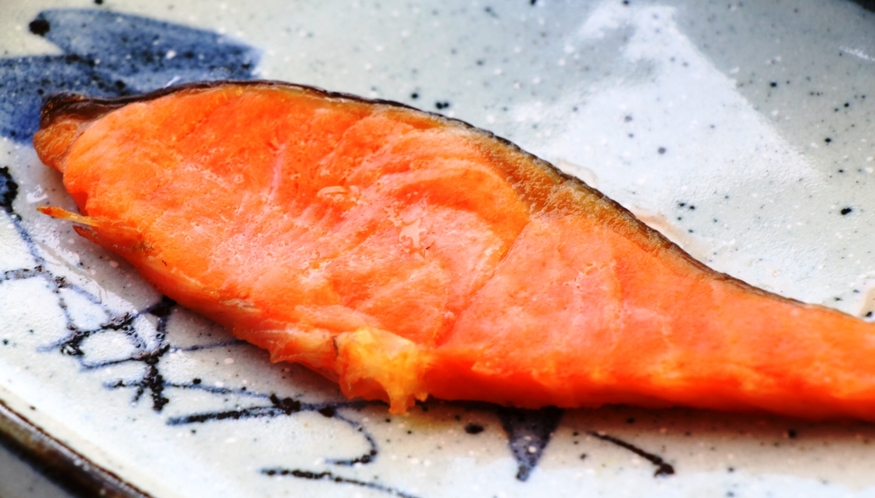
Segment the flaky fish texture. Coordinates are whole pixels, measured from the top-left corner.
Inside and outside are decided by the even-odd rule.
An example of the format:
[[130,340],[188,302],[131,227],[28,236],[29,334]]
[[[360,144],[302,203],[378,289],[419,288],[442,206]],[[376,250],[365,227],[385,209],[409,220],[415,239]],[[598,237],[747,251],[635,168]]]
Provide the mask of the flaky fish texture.
[[59,170],[80,214],[44,207],[43,212],[75,222],[78,233],[129,261],[159,291],[228,328],[235,335],[270,351],[272,360],[301,363],[337,381],[346,396],[386,400],[395,414],[426,398],[477,400],[521,407],[589,407],[612,403],[766,411],[810,418],[852,417],[875,421],[875,326],[839,312],[782,298],[706,268],[602,194],[504,140],[462,122],[395,104],[278,82],[256,81],[185,85],[138,97],[110,100],[65,95],[47,101],[34,143],[42,162]]

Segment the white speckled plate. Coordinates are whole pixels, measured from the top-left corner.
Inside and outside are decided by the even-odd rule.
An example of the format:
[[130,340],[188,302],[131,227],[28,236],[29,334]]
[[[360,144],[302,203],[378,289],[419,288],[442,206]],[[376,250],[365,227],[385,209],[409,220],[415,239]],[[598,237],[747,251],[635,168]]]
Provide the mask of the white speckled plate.
[[0,495],[39,496],[51,489],[18,466],[20,456],[80,492],[125,496],[574,496],[875,496],[875,427],[857,422],[810,423],[761,415],[730,415],[688,410],[603,409],[522,411],[477,404],[429,402],[402,416],[388,415],[385,405],[345,400],[333,385],[301,367],[268,364],[267,355],[164,299],[144,284],[129,267],[34,210],[41,201],[72,208],[55,175],[40,164],[30,144],[42,96],[66,90],[105,95],[131,94],[185,81],[228,78],[279,79],[400,102],[459,118],[509,139],[599,188],[713,267],[784,295],[866,317],[874,309],[875,139],[875,18],[862,0],[800,0],[792,2],[610,1],[505,0],[261,2],[11,1],[0,2],[0,409],[0,444],[15,451],[0,460]]

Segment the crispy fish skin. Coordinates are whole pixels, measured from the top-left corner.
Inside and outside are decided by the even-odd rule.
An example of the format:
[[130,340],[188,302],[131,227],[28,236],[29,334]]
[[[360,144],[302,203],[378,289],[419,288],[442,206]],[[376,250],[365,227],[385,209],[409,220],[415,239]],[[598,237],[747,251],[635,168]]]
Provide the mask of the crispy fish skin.
[[652,406],[678,405],[723,410],[761,410],[807,418],[851,417],[875,421],[875,326],[834,310],[786,299],[707,268],[599,192],[510,143],[463,122],[396,104],[273,81],[188,84],[141,96],[112,100],[60,95],[47,101],[34,143],[42,162],[59,170],[81,216],[48,207],[44,212],[81,223],[76,232],[128,260],[159,291],[230,329],[232,333],[270,351],[272,360],[300,362],[338,382],[345,395],[387,400],[396,414],[429,397],[476,400],[530,408],[550,405],[572,407],[625,403]]

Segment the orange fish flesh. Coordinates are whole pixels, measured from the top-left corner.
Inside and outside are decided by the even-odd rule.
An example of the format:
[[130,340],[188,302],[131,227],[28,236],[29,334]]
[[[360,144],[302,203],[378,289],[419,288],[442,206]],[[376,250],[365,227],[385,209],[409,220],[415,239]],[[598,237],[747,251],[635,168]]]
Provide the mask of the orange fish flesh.
[[602,194],[504,140],[462,122],[390,102],[376,101],[290,84],[261,81],[185,85],[138,97],[109,100],[64,95],[47,101],[34,143],[42,162],[58,170],[81,215],[46,206],[43,212],[78,223],[78,233],[129,261],[159,291],[228,328],[235,335],[270,351],[272,361],[299,362],[338,382],[346,396],[386,400],[395,414],[430,396],[451,400],[477,400],[521,407],[589,407],[618,403],[652,406],[678,405],[721,410],[760,410],[809,418],[853,417],[875,421],[875,326],[837,311],[776,296],[706,267]]

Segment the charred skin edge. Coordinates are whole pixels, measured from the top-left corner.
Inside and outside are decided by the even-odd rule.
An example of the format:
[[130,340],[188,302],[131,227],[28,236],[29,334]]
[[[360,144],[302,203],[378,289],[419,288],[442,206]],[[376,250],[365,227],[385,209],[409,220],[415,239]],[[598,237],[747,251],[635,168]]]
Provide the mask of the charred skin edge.
[[858,319],[854,316],[835,309],[782,296],[762,289],[730,275],[714,270],[693,257],[672,241],[634,216],[630,211],[598,190],[588,185],[580,179],[562,171],[552,164],[524,150],[514,143],[487,130],[482,129],[462,120],[423,110],[395,101],[380,99],[370,99],[349,93],[329,91],[318,87],[275,80],[215,80],[211,81],[184,83],[137,95],[114,98],[92,98],[80,94],[64,93],[52,96],[45,100],[40,112],[40,128],[44,129],[61,119],[78,118],[84,121],[95,120],[113,111],[133,103],[147,102],[179,92],[195,90],[205,90],[227,86],[258,87],[270,87],[294,89],[319,98],[340,101],[349,101],[372,105],[380,105],[415,113],[452,126],[458,126],[499,143],[511,151],[521,155],[539,166],[547,173],[582,191],[595,195],[598,201],[606,204],[649,241],[659,247],[680,257],[710,277],[737,286],[743,290],[765,297],[808,308],[821,309]]

